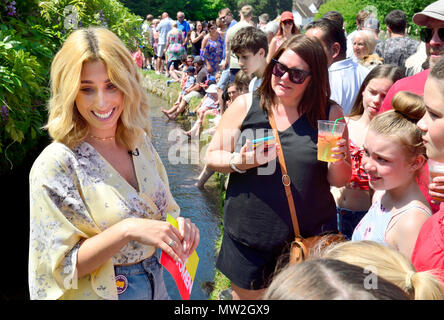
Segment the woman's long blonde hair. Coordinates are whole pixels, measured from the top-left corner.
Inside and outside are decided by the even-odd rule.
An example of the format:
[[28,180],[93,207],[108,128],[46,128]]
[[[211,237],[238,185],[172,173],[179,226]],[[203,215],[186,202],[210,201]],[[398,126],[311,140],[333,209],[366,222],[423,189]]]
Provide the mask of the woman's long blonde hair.
[[118,122],[116,136],[116,142],[131,151],[140,142],[144,132],[149,136],[150,128],[148,98],[143,85],[143,79],[136,66],[129,51],[118,37],[112,32],[107,29],[99,27],[90,27],[74,31],[67,39],[53,60],[51,67],[51,97],[48,104],[49,115],[48,122],[45,127],[49,131],[49,135],[56,141],[63,143],[70,148],[75,147],[85,139],[88,134],[88,125],[78,111],[75,105],[75,100],[80,87],[80,77],[84,62],[101,60],[105,63],[110,80],[123,94],[123,111]]
[[371,269],[379,276],[393,283],[402,289],[412,298],[416,300],[444,300],[444,293],[442,284],[433,273],[429,271],[417,272],[415,268],[409,260],[399,252],[384,245],[371,241],[363,240],[365,241],[349,241],[330,246],[316,256],[328,259],[335,259],[367,269]]

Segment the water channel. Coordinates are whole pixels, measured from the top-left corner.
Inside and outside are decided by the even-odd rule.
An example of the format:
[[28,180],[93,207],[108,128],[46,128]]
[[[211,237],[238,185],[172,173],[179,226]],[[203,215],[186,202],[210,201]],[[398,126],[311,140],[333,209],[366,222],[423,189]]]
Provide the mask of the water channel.
[[[196,224],[200,231],[200,243],[197,249],[197,253],[199,257],[199,263],[190,299],[207,300],[211,290],[208,283],[213,281],[215,272],[215,259],[214,244],[219,235],[218,220],[218,215],[220,208],[220,199],[218,182],[211,179],[206,183],[204,188],[198,188],[194,186],[195,180],[203,167],[196,162],[197,152],[190,160],[191,152],[186,151],[190,145],[187,138],[179,137],[175,140],[175,136],[180,136],[180,129],[189,129],[189,123],[178,121],[168,121],[159,108],[166,107],[166,101],[149,93],[153,143],[162,160],[167,172],[171,191],[181,210],[181,216],[188,217]],[[173,279],[165,269],[165,280],[169,296],[174,300],[180,300],[181,298]],[[182,148],[185,152],[177,152],[182,158],[178,159],[171,156],[178,147]]]

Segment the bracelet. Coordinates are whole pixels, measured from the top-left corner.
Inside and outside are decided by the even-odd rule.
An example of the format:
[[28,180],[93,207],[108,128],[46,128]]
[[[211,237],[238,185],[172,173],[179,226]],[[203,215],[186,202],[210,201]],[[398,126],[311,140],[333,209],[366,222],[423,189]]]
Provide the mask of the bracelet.
[[235,165],[235,161],[240,155],[239,153],[235,152],[232,155],[229,163],[232,170],[234,170],[236,172],[241,174],[246,172],[246,170],[242,170],[238,169]]

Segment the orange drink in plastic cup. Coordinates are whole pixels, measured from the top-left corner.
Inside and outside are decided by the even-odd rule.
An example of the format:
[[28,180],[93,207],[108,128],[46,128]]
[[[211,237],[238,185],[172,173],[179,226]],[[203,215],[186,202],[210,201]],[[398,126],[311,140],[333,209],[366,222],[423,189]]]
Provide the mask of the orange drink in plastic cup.
[[317,146],[318,148],[317,159],[321,161],[330,162],[334,162],[339,160],[332,157],[332,148],[336,147],[338,142],[342,137],[343,132],[345,128],[345,122],[337,122],[335,125],[335,121],[325,120],[318,120],[318,142]]
[[[438,162],[430,159],[428,160],[429,176],[429,183],[432,183],[434,178],[438,176],[444,176],[444,163]],[[432,199],[436,201],[444,202],[444,195],[443,193],[441,197],[432,196]]]

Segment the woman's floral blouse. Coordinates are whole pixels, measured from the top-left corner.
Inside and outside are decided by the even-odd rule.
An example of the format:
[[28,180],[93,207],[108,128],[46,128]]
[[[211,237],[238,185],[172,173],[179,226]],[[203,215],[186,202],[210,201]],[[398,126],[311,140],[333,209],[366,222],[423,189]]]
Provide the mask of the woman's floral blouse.
[[133,158],[139,189],[138,193],[90,144],[83,142],[72,150],[60,143],[55,142],[46,147],[36,160],[30,172],[30,232],[29,267],[29,287],[31,299],[118,299],[114,275],[114,265],[138,262],[152,255],[156,248],[131,241],[117,254],[94,272],[82,278],[77,278],[75,273],[78,247],[81,241],[96,235],[119,221],[130,217],[165,220],[168,213],[176,218],[179,214],[180,210],[170,192],[167,175],[160,158],[146,135],[143,142],[138,148],[140,155]]

